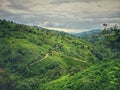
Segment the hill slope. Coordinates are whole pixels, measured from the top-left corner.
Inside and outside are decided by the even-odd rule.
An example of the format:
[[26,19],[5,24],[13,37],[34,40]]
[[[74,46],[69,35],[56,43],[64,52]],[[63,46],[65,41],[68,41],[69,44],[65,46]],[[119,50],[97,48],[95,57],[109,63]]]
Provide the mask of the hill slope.
[[[34,80],[38,80],[38,84],[37,86],[41,85],[47,82],[58,78],[69,73],[70,74],[74,74],[79,71],[81,71],[95,63],[100,61],[98,59],[92,51],[94,51],[95,50],[93,46],[89,43],[85,41],[71,36],[71,35],[61,32],[55,32],[42,28],[40,28],[18,24],[8,21],[4,20],[0,20],[0,58],[0,68],[4,70],[1,72],[1,77],[5,77],[2,75],[4,72],[7,76],[7,73],[11,82],[10,86],[13,87],[18,90],[22,88],[23,86],[23,89],[28,90],[32,89],[31,85],[28,84],[29,80],[33,80],[33,84],[35,84]],[[2,86],[0,87],[6,89],[6,84]],[[1,79],[2,84],[4,84],[2,80]],[[6,83],[8,83],[8,80],[6,80]],[[24,87],[24,84],[28,86]]]
[[[117,53],[112,52],[110,48],[106,47],[97,47],[86,41],[79,38],[77,38],[63,32],[51,31],[44,28],[42,28],[34,26],[30,26],[19,24],[4,20],[0,20],[0,58],[0,89],[5,90],[40,90],[49,89],[49,85],[45,88],[46,85],[50,82],[59,78],[70,75],[71,76],[77,75],[77,73],[81,73],[82,72],[93,65],[99,63],[104,60],[109,58],[109,59],[113,57]],[[52,89],[54,89],[53,86]]]
[[73,76],[68,75],[51,82],[50,82],[45,86],[45,90],[52,90],[50,89],[55,90],[119,90],[120,88],[120,60],[108,60],[110,61],[106,61],[96,65],[92,66],[84,71],[78,73]]

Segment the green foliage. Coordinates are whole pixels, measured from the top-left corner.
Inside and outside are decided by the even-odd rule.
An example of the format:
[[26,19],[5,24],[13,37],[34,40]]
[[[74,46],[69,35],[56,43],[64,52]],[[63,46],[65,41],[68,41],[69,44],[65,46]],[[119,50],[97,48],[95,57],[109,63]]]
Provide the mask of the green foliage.
[[120,50],[120,30],[116,24],[115,26],[111,27],[106,30],[103,30],[103,34],[106,36],[106,40],[108,44],[108,46],[109,46],[113,49]]
[[45,90],[52,90],[50,89],[55,90],[89,90],[87,89],[92,90],[119,90],[120,88],[120,61],[118,60],[109,60],[93,66],[88,69],[84,70],[86,71],[80,72],[78,73],[73,76],[65,76],[56,80],[50,82],[44,86],[45,88]]
[[[57,82],[58,86],[61,85],[60,89],[69,90],[79,90],[80,86],[84,89],[86,89],[90,88],[90,85],[94,87],[95,86],[100,84],[94,82],[92,83],[92,73],[95,77],[95,73],[100,72],[99,66],[97,72],[91,72],[97,66],[93,64],[96,64],[103,60],[113,58],[118,52],[113,53],[111,49],[102,44],[97,45],[97,44],[102,42],[100,42],[92,44],[86,41],[63,32],[59,32],[45,29],[40,27],[23,25],[4,20],[0,20],[0,89],[5,90],[47,90],[45,89],[52,90],[58,90],[56,86],[54,87],[50,86],[49,84],[55,81]],[[79,78],[76,76],[80,74],[83,78],[79,81],[70,78],[73,77]],[[117,88],[116,84],[117,82],[115,78],[115,81],[110,82],[114,84],[108,84],[113,86],[110,87],[112,88]],[[117,72],[111,72],[109,79],[110,78],[111,79],[113,74],[114,75],[120,75],[115,73]],[[119,41],[118,34],[114,34],[117,36],[113,40]],[[69,79],[67,82],[63,80],[67,78],[74,81],[74,82],[69,81]],[[102,83],[102,79],[104,80],[104,75],[103,76],[99,77]],[[86,69],[90,67],[93,66],[93,69]],[[107,87],[108,85],[103,87],[103,89]],[[85,82],[80,81],[85,79]],[[64,82],[61,82],[61,77],[62,79]],[[84,78],[83,76],[89,76]],[[86,82],[90,79],[90,81]],[[80,85],[79,84],[78,82],[80,82]],[[88,70],[88,72],[85,71]],[[105,63],[104,61],[103,64]],[[106,74],[107,70],[105,73]]]

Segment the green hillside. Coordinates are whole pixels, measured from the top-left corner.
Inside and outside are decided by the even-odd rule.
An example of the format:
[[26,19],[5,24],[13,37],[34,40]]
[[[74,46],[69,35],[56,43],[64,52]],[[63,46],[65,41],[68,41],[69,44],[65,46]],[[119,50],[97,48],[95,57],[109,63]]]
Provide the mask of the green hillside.
[[[119,53],[119,51],[115,51],[115,52],[110,48],[109,47],[102,44],[101,44],[100,48],[99,46],[86,41],[79,38],[73,37],[72,35],[62,32],[48,30],[44,28],[33,26],[29,26],[21,24],[17,24],[13,22],[4,20],[0,20],[0,89],[3,90],[52,90],[58,90],[60,89],[56,89],[57,85],[57,83],[55,84],[55,88],[49,85],[52,83],[54,84],[54,80],[57,81],[57,80],[61,82],[61,78],[65,79],[70,78],[72,81],[71,77],[73,77],[79,74],[83,75],[83,76],[87,74],[89,75],[96,67],[98,64],[98,70],[99,72],[99,67],[103,67],[101,66],[107,63],[109,64],[116,63],[120,63],[118,60],[114,60],[109,62],[102,62],[104,61],[113,58],[113,57],[117,59],[118,58],[117,53]],[[77,89],[79,86],[77,82],[73,80],[75,85],[77,85],[75,89],[72,90],[79,90]],[[93,72],[93,77],[89,77],[90,79],[95,76]],[[119,87],[113,86],[113,88],[117,88]],[[86,73],[86,70],[90,71]],[[66,81],[64,85],[67,85]],[[66,90],[67,90],[66,86],[64,86]],[[83,85],[84,87],[84,83],[80,85]],[[82,74],[82,72],[85,72],[85,73]],[[71,81],[69,82],[71,85]],[[114,83],[118,83],[117,81]],[[88,86],[89,88],[89,84],[88,82]],[[97,83],[93,83],[93,85],[95,84]],[[108,67],[106,70],[109,69]],[[101,63],[103,64],[99,65]],[[60,88],[59,85],[58,88]]]
[[111,60],[102,62],[102,63],[92,66],[91,67],[87,69],[82,72],[80,72],[76,74],[73,76],[67,75],[63,77],[48,83],[45,87],[46,89],[47,90],[119,90],[120,88],[120,62],[119,58],[118,60],[112,60],[114,59]]

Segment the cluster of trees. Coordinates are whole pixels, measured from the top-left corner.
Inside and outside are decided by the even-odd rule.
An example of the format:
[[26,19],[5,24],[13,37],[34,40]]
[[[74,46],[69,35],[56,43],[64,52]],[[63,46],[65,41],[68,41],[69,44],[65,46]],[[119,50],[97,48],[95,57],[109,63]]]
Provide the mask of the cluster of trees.
[[103,34],[106,38],[106,40],[108,44],[108,46],[109,46],[113,49],[120,50],[120,29],[116,24],[115,26],[108,28],[104,30],[103,29]]

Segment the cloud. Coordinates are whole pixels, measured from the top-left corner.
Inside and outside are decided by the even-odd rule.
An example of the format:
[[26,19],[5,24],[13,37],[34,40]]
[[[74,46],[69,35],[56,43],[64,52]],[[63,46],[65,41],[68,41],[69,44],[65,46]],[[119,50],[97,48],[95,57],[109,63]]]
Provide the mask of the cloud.
[[0,18],[3,19],[3,18],[25,24],[30,25],[37,25],[45,27],[58,28],[63,28],[71,30],[71,29],[76,31],[77,32],[79,30],[85,30],[96,28],[102,28],[102,23],[107,23],[111,24],[115,23],[120,24],[120,10],[119,12],[120,6],[120,1],[118,0],[77,0],[1,0],[0,3]]
[[59,28],[55,28],[47,27],[43,27],[51,30],[52,30],[64,31],[65,32],[71,33],[75,33],[76,30],[78,32],[76,33],[85,32],[83,31],[88,31],[90,30],[80,29],[81,30],[75,29],[71,29]]

